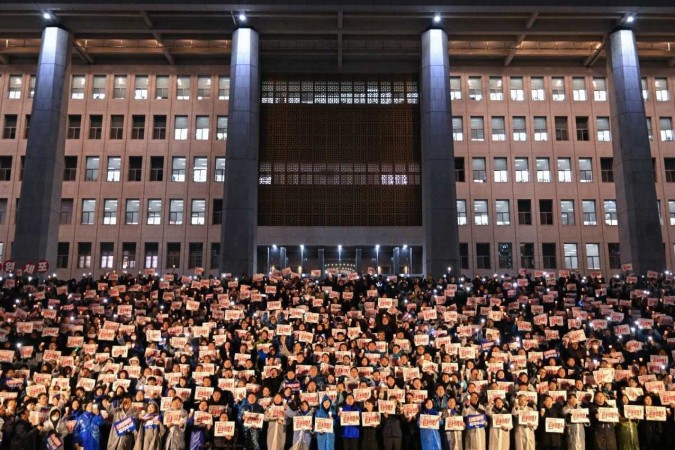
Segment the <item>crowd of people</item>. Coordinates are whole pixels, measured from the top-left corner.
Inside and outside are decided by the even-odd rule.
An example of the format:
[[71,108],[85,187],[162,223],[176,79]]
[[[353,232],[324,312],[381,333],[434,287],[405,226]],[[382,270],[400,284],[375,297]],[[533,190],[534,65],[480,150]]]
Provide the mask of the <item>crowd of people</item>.
[[267,274],[215,277],[196,274],[113,273],[79,280],[0,278],[0,393],[1,449],[155,450],[212,449],[374,450],[595,449],[675,449],[674,327],[675,289],[671,273],[625,274],[609,278],[560,271],[554,274],[521,270],[518,274],[468,278],[448,275],[436,279],[369,274],[315,274],[303,277],[287,269]]

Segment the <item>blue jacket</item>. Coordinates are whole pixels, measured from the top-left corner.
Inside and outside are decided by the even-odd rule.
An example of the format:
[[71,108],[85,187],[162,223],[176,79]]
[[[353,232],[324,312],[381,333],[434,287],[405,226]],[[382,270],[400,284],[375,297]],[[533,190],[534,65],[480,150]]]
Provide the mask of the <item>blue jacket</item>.
[[100,450],[100,432],[99,427],[104,423],[104,419],[100,415],[96,415],[90,412],[85,411],[78,416],[74,431],[73,432],[74,442],[84,448],[84,450]]
[[[317,446],[318,450],[333,450],[335,446],[335,432],[331,433],[317,433]],[[330,398],[325,394],[315,414],[315,418],[329,418],[333,419],[333,425],[335,431],[335,416],[334,406],[332,401],[328,409],[324,409],[323,404],[326,400],[330,401]]]
[[[420,428],[420,438],[423,450],[434,450],[441,449],[440,431],[435,429],[424,429]],[[421,410],[421,414],[430,415],[439,415],[436,409],[427,409],[425,408]]]
[[[342,426],[342,432],[341,436],[344,438],[354,439],[358,439],[360,435],[360,426]],[[345,404],[342,408],[342,412],[351,412],[356,411],[361,412],[361,409],[355,404],[351,406]]]

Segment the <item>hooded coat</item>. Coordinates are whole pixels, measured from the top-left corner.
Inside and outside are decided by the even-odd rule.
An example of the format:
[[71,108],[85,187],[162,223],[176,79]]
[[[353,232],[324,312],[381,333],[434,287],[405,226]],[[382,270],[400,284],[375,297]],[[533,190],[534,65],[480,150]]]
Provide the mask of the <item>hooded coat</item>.
[[[440,431],[436,429],[422,429],[421,427],[420,432],[421,444],[423,450],[433,450],[442,449],[441,444]],[[432,415],[439,415],[439,412],[435,408],[429,409],[424,408],[421,410],[421,414]]]
[[139,418],[140,422],[135,441],[134,450],[161,450],[162,439],[166,430],[161,420],[161,416],[158,414],[147,414]]
[[[63,419],[61,411],[58,407],[54,407],[50,410],[48,419],[43,423],[41,433],[43,438],[41,448],[47,448],[46,442],[52,434],[56,434],[59,439],[64,442],[64,444],[59,448],[63,449],[65,444],[64,440],[68,432],[67,428]],[[54,420],[51,417],[56,413],[58,413],[58,419]]]
[[[334,430],[335,428],[335,416],[334,405],[328,396],[325,394],[315,415],[316,418],[331,418],[334,422]],[[318,450],[333,450],[335,446],[335,432],[331,433],[317,433],[317,446]],[[330,403],[328,409],[324,408],[323,404],[327,399]]]
[[74,439],[74,443],[77,444],[85,450],[100,450],[100,432],[99,427],[104,423],[104,419],[99,415],[86,411],[78,416],[73,433]]

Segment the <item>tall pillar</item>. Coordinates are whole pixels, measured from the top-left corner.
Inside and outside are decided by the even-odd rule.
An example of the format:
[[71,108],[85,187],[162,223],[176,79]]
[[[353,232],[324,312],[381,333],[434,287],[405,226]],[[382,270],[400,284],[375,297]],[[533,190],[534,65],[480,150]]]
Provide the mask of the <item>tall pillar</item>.
[[429,29],[422,34],[422,56],[420,77],[421,152],[422,166],[422,199],[424,238],[423,258],[425,274],[437,277],[446,273],[448,267],[452,267],[454,272],[460,266],[459,243],[457,216],[454,153],[451,129],[452,116],[450,102],[448,41],[446,33],[440,29]]
[[396,246],[393,250],[392,263],[392,274],[397,275],[400,273],[400,248]]
[[361,265],[362,267],[362,249],[358,247],[355,251],[355,271],[359,274],[362,270]]
[[71,36],[67,31],[57,27],[48,27],[43,31],[37,71],[35,90],[31,114],[32,125],[29,131],[15,232],[12,258],[21,267],[24,263],[45,260],[55,269],[56,263],[62,188],[69,84],[70,80]]
[[280,247],[279,248],[279,268],[280,270],[287,267],[288,266],[287,259],[287,255],[286,248],[282,246]]
[[325,252],[324,248],[319,248],[318,251],[318,261],[319,269],[321,272],[321,277],[325,277]]
[[260,87],[259,72],[259,41],[257,32],[249,28],[239,28],[233,33],[230,72],[230,95],[228,117],[228,136],[223,201],[223,218],[221,232],[221,272],[230,272],[237,275],[244,273],[252,274],[256,266],[256,243],[257,229],[259,122]]
[[641,76],[633,30],[619,30],[610,34],[607,49],[607,70],[610,88],[609,93],[613,155],[613,166],[616,195],[621,262],[632,263],[634,272],[644,274],[648,270],[662,271],[666,268],[660,221],[658,213],[656,192],[644,104],[642,97]]

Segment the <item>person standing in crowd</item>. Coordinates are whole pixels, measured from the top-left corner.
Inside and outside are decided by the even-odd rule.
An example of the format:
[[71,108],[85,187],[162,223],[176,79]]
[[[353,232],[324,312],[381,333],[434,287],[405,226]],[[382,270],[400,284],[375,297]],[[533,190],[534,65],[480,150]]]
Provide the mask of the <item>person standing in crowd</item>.
[[12,435],[9,447],[10,450],[36,450],[37,446],[37,439],[39,435],[38,431],[32,425],[29,421],[29,410],[22,406],[17,408],[16,413],[17,418]]
[[[485,424],[471,428],[467,424],[467,429],[465,437],[465,450],[486,450],[486,445]],[[479,402],[479,395],[475,392],[470,395],[468,402],[464,406],[463,414],[469,421],[472,417],[485,416],[483,420],[487,422],[487,417],[485,409]]]
[[135,418],[135,414],[131,407],[132,405],[132,401],[130,397],[126,396],[122,399],[121,405],[112,411],[112,420],[113,428],[111,431],[107,446],[107,450],[132,450],[134,445],[134,430],[119,433],[116,429],[116,425],[130,417],[133,421]]
[[521,423],[520,413],[526,412],[531,413],[536,411],[528,402],[527,398],[524,394],[520,394],[512,411],[515,423],[515,450],[535,450],[536,447],[535,432],[538,426],[538,421],[535,421],[534,424],[526,423]]
[[[286,430],[287,422],[286,418],[288,413],[288,407],[281,394],[278,393],[274,395],[271,405],[272,406],[265,411],[265,419],[268,423],[267,434],[267,448],[282,448],[286,441]],[[280,411],[284,414],[280,416],[271,416],[271,411]]]
[[443,448],[447,450],[463,450],[462,430],[447,430],[447,419],[450,417],[462,417],[462,414],[458,407],[455,397],[451,396],[447,400],[446,406],[442,413],[443,418],[446,423],[445,426],[445,431],[442,435],[442,441],[445,440],[443,443]]
[[581,409],[576,394],[572,393],[569,393],[567,402],[562,411],[566,421],[566,430],[567,450],[586,450],[586,441],[585,436],[588,423],[576,423],[572,422],[572,411]]
[[[441,449],[440,431],[438,429],[422,428],[420,431],[422,450],[432,450]],[[421,409],[420,414],[436,416],[440,415],[439,411],[435,408],[433,400],[430,398],[425,400]]]
[[[664,441],[663,437],[664,423],[657,421],[643,420],[638,423],[638,437],[641,450],[654,449],[661,449]],[[656,406],[654,398],[651,394],[646,394],[643,398],[644,406]],[[672,421],[672,414],[668,419]],[[668,409],[672,412],[672,407]]]
[[78,415],[73,433],[77,437],[74,443],[80,450],[98,450],[101,448],[100,429],[104,422],[104,420],[98,407],[91,403],[87,403],[83,411]]
[[[360,435],[360,427],[356,425],[341,426],[342,432],[341,436],[342,438],[343,450],[358,450],[359,439]],[[340,415],[344,412],[357,412],[361,413],[361,410],[359,406],[355,404],[354,398],[352,394],[347,394],[345,397],[345,402],[338,414]]]
[[383,413],[382,418],[382,428],[383,450],[401,450],[402,447],[403,433],[400,414],[396,414]]
[[[315,414],[315,418],[330,419],[333,423],[333,432],[322,432],[316,433],[317,441],[317,450],[334,450],[335,446],[335,413],[331,399],[325,394],[322,399],[319,407]],[[268,444],[268,448],[279,448],[277,447],[270,447]]]
[[559,419],[563,417],[561,412],[556,404],[554,404],[552,397],[549,395],[545,395],[542,407],[540,409],[539,413],[540,423],[539,428],[540,434],[538,442],[542,450],[562,450],[562,441],[563,433],[551,432],[546,430],[546,419]]
[[177,413],[177,417],[166,424],[167,430],[165,441],[164,450],[185,450],[186,439],[185,435],[188,412],[183,407],[183,402],[180,397],[174,397],[171,403],[170,411]]
[[625,407],[630,405],[629,397],[625,394],[621,396],[621,403],[618,407],[620,416],[619,417],[619,422],[616,426],[618,446],[619,450],[640,450],[640,447],[638,439],[638,420],[627,418],[625,412]]
[[[510,432],[514,425],[502,425],[496,426],[493,421],[491,424],[488,438],[489,450],[509,450],[510,446]],[[493,402],[489,404],[486,410],[488,416],[494,420],[494,415],[511,414],[511,413],[505,405],[503,398],[497,397]]]
[[[307,430],[295,430],[293,433],[293,445],[290,450],[309,450],[312,440],[312,432]],[[309,405],[307,401],[301,401],[298,409],[290,414],[292,417],[305,416],[313,416],[313,412]]]
[[[361,442],[361,450],[379,450],[379,430],[380,426],[378,425],[376,426],[363,426]],[[375,402],[371,399],[369,399],[364,402],[365,412],[375,412]]]
[[62,419],[61,409],[57,407],[52,407],[46,420],[39,429],[42,436],[42,444],[41,448],[47,448],[46,442],[53,434],[60,441],[62,442],[61,448],[63,448],[66,435],[67,437],[68,431],[65,423]]
[[589,412],[591,421],[592,441],[594,450],[617,450],[617,445],[615,431],[615,423],[609,422],[603,422],[599,420],[600,419],[598,408],[609,408],[610,406],[606,401],[605,394],[599,390],[595,394],[593,403],[590,405]]
[[139,416],[139,424],[135,440],[134,450],[161,450],[161,446],[165,428],[162,422],[158,405],[154,402],[149,402],[146,407],[144,413]]

